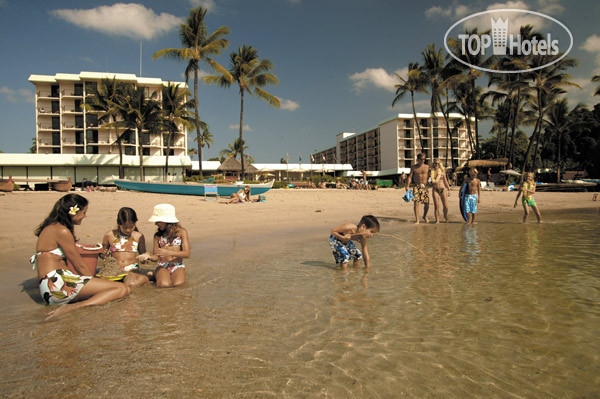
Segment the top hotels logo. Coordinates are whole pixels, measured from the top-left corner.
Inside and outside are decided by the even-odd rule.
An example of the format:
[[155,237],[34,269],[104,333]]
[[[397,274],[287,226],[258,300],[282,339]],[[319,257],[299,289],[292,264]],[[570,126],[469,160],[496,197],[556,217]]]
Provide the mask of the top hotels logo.
[[[517,73],[528,72],[550,66],[566,56],[573,46],[573,36],[567,27],[559,21],[542,13],[527,10],[515,9],[500,9],[486,11],[470,15],[457,22],[449,28],[444,37],[444,45],[449,54],[458,61],[470,67],[483,71],[497,73]],[[531,55],[550,56],[548,63],[531,68],[515,70],[492,69],[470,63],[479,56],[486,57],[490,55],[501,57],[508,56],[515,58],[526,57]],[[563,39],[559,40],[550,32],[545,33],[541,39],[538,35],[529,38],[525,38],[518,34],[520,26],[513,26],[511,34],[510,19],[514,18],[517,22],[522,21],[523,15],[534,15],[537,21],[550,22],[560,27]],[[455,46],[449,46],[449,37],[453,29],[464,23],[476,27],[478,32],[485,32],[476,34],[461,33],[456,35],[458,39]],[[569,42],[568,48],[564,50],[564,43]]]

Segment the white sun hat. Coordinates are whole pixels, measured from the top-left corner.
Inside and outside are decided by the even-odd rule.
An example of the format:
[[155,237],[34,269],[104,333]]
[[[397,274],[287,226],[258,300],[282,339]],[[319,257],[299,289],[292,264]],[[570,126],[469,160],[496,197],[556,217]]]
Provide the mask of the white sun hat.
[[152,222],[177,223],[180,221],[176,218],[175,211],[175,207],[170,204],[157,204],[154,208],[153,213],[149,221]]

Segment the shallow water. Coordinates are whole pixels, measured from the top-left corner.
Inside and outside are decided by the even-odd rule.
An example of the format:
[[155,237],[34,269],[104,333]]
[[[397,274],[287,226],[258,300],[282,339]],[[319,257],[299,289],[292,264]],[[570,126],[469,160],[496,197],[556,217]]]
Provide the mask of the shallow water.
[[369,273],[357,267],[345,272],[335,269],[325,233],[300,240],[281,233],[279,249],[252,249],[252,238],[222,240],[209,249],[202,243],[193,246],[196,259],[188,261],[188,286],[178,289],[140,288],[123,301],[75,312],[53,322],[41,322],[49,309],[31,301],[27,306],[7,306],[3,319],[0,392],[6,397],[80,398],[89,397],[215,397],[450,398],[600,398],[600,215],[597,210],[565,213],[544,213],[546,223],[525,225],[490,214],[473,227],[459,223],[414,226],[403,221],[382,218],[382,234],[368,241],[373,264]]

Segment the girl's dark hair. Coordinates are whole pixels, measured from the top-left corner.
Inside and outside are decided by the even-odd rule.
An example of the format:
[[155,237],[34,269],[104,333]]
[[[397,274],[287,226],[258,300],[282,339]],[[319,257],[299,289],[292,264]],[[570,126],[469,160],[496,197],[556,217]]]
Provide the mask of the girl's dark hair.
[[178,223],[166,223],[166,226],[164,230],[158,230],[155,234],[156,237],[165,237],[169,243],[179,235],[180,224]]
[[131,223],[136,224],[138,220],[136,212],[131,208],[127,207],[122,207],[118,212],[117,219],[117,223],[118,225],[122,225],[126,223]]
[[55,204],[49,215],[46,218],[37,228],[33,233],[38,237],[45,227],[55,223],[58,223],[66,227],[74,236],[74,229],[72,217],[69,212],[72,207],[77,206],[81,210],[88,205],[88,200],[82,196],[77,194],[67,194],[58,200]]

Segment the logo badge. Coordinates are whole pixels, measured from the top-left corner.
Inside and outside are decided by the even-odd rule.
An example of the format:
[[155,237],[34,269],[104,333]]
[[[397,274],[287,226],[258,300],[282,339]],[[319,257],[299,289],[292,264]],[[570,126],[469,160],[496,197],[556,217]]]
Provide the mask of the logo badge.
[[[573,36],[569,29],[562,23],[554,18],[538,12],[519,9],[497,9],[472,14],[458,21],[447,30],[444,39],[444,45],[450,56],[465,65],[485,72],[500,73],[518,73],[529,72],[549,66],[559,61],[569,53],[573,46]],[[531,55],[552,56],[560,56],[543,65],[532,68],[516,70],[491,69],[478,65],[471,64],[468,60],[483,59],[490,55],[503,57],[508,56],[513,58],[526,57]],[[560,27],[559,32],[546,32],[541,39],[537,34],[531,38],[524,38],[518,33],[521,25],[527,20],[522,17],[530,17],[534,16],[535,20],[545,23],[549,21]],[[457,41],[453,51],[448,44],[448,39],[453,29],[463,23],[467,24],[475,22],[478,32],[485,32],[476,34],[461,33],[456,35]],[[569,42],[567,50],[561,53],[565,46],[565,42]],[[534,29],[540,28],[534,25]],[[557,37],[563,38],[560,41]]]

